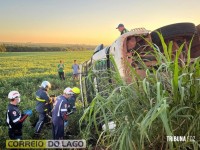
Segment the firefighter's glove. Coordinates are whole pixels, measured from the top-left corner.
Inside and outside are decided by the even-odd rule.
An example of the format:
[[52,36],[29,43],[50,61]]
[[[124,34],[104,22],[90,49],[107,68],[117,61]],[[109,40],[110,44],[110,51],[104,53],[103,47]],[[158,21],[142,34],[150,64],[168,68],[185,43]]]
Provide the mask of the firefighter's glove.
[[32,110],[25,110],[24,113],[29,116],[32,115]]

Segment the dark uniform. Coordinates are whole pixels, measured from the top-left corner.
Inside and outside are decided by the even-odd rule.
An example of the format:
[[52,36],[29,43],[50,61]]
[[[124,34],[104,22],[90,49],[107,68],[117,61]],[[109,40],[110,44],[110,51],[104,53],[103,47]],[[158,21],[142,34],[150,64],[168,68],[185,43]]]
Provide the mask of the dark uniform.
[[7,123],[9,127],[9,133],[8,131],[10,139],[22,139],[22,124],[28,116],[28,115],[21,114],[21,113],[17,105],[9,104],[8,107],[6,119]]
[[71,98],[68,100],[70,105],[70,111],[76,111],[76,105],[75,107],[76,97],[73,93],[73,97],[72,95]]
[[40,132],[43,126],[44,122],[47,118],[46,114],[49,110],[50,112],[51,107],[49,103],[50,103],[50,99],[51,99],[48,94],[46,90],[44,88],[40,88],[36,93],[36,101],[37,99],[36,106],[36,110],[39,114],[39,119],[35,127],[35,132],[36,134]]
[[52,116],[53,130],[53,139],[56,140],[63,139],[64,135],[64,121],[67,121],[67,112],[70,110],[68,109],[70,106],[68,100],[69,99],[67,99],[62,95],[58,97],[57,98],[56,104],[52,112]]
[[121,35],[125,33],[129,32],[125,27],[123,31],[121,31]]

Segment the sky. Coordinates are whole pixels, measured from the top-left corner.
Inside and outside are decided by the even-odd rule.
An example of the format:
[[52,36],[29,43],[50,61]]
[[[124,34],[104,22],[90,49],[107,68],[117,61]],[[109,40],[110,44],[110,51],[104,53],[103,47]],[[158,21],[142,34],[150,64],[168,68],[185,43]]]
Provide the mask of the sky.
[[154,30],[159,27],[178,22],[191,22],[196,25],[200,24],[200,1],[198,0],[123,0],[0,0],[0,42],[15,42],[24,43],[28,42],[35,43],[50,43],[73,44],[85,44],[96,45],[102,43],[106,45],[112,44],[114,41],[120,34],[116,28],[119,23],[123,23],[128,30],[135,28],[144,27],[149,30]]

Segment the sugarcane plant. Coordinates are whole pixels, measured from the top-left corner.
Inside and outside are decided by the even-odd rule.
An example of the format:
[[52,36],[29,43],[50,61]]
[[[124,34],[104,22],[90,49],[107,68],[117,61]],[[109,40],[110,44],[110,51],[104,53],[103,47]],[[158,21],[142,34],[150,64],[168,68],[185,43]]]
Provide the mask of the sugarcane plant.
[[[93,80],[89,80],[94,89],[98,88],[94,98],[80,120],[80,124],[85,124],[87,125],[81,128],[83,138],[87,139],[89,145],[110,149],[130,150],[147,149],[200,149],[200,91],[200,59],[199,57],[193,60],[190,57],[190,52],[192,39],[190,43],[186,61],[179,60],[179,57],[183,49],[185,43],[182,44],[172,58],[172,49],[173,43],[166,44],[161,34],[157,33],[159,36],[162,44],[163,52],[156,46],[152,43],[148,42],[153,50],[151,54],[155,56],[157,62],[156,66],[147,67],[141,58],[139,54],[132,57],[139,63],[143,70],[146,70],[146,76],[143,78],[137,75],[135,69],[128,64],[131,70],[130,75],[133,80],[129,83],[124,82],[116,70],[118,69],[103,71],[98,73],[91,69],[88,77],[94,77],[99,81],[97,87],[94,85]],[[176,142],[167,140],[172,136],[178,136],[193,137],[193,140],[188,140],[181,142]],[[114,128],[110,129],[109,125],[110,121],[114,124]],[[110,78],[110,73],[112,78],[112,82],[108,82]],[[112,62],[112,56],[110,56]]]

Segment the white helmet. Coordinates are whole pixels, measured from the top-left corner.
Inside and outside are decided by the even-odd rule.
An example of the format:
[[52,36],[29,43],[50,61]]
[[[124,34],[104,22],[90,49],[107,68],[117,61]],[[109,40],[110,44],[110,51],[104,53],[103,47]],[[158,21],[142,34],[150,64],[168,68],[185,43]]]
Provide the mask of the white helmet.
[[69,94],[67,95],[74,94],[71,88],[69,87],[68,87],[62,92],[65,94]]
[[13,99],[21,97],[20,96],[19,92],[17,91],[11,91],[10,93],[9,91],[8,98],[9,99]]
[[51,86],[50,82],[47,81],[43,81],[40,87],[44,88],[45,89],[50,89],[51,87]]

